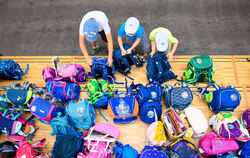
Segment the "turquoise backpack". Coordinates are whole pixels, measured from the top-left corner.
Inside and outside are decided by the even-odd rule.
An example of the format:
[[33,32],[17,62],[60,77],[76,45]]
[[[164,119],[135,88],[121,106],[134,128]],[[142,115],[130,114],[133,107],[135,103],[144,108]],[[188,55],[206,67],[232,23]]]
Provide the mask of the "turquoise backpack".
[[93,105],[89,103],[89,99],[85,99],[83,102],[80,98],[81,102],[80,103],[76,103],[73,101],[68,102],[68,103],[65,109],[66,116],[68,117],[69,121],[74,127],[84,130],[88,129],[95,124],[95,116],[96,118],[95,111]]
[[53,130],[52,133],[50,133],[51,136],[56,135],[65,135],[71,132],[75,132],[76,131],[75,127],[72,126],[69,121],[67,117],[54,117],[50,122],[50,124]]

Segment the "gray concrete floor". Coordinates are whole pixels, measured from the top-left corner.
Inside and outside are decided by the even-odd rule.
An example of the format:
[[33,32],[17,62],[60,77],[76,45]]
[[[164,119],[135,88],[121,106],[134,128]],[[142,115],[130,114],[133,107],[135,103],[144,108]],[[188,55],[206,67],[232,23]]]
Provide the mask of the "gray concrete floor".
[[[176,53],[180,55],[191,54],[250,54],[250,0],[125,0],[30,0],[0,0],[0,53],[3,55],[67,55],[82,55],[78,42],[78,33],[80,21],[85,13],[92,10],[100,10],[106,13],[110,21],[115,48],[118,46],[117,41],[117,32],[122,23],[129,17],[132,16],[138,17],[148,36],[152,29],[160,26],[168,28],[172,31],[173,35],[179,39],[180,43]],[[103,49],[102,54],[107,51],[104,44],[99,38],[100,44]],[[89,45],[88,43],[88,50],[90,50]]]

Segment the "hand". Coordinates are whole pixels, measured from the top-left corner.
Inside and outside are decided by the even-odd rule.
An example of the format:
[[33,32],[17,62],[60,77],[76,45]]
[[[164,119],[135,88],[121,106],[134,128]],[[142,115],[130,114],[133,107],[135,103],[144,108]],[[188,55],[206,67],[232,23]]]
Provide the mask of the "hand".
[[173,55],[174,54],[170,53],[166,55],[168,56],[166,57],[170,60],[168,61],[172,61],[173,57]]
[[130,49],[127,49],[127,54],[131,54],[132,53],[132,49],[128,48]]
[[86,61],[89,66],[92,66],[92,62],[91,58],[86,58]]
[[150,54],[149,54],[152,58],[155,53],[156,52],[150,52]]
[[107,59],[109,60],[108,61],[109,67],[112,67],[113,61],[112,57]]
[[126,50],[124,49],[121,50],[122,56],[126,55]]

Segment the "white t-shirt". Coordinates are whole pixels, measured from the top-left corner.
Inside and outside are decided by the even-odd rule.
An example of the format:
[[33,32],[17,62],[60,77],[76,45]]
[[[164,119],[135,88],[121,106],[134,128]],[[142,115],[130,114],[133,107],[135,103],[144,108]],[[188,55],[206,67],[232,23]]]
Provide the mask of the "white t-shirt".
[[110,27],[108,23],[108,19],[106,15],[104,15],[106,14],[100,11],[91,11],[89,12],[83,17],[81,22],[80,25],[79,32],[82,37],[84,34],[84,25],[85,21],[87,21],[89,19],[94,18],[99,24],[99,31],[100,31],[104,30],[105,34],[109,34],[111,31]]

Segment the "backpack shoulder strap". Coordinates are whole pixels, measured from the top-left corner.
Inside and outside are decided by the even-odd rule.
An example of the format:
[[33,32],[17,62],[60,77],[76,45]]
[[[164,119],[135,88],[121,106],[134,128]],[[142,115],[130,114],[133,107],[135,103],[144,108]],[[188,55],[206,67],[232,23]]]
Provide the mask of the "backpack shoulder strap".
[[27,67],[23,75],[24,77],[26,75],[29,69],[29,64],[27,64]]

